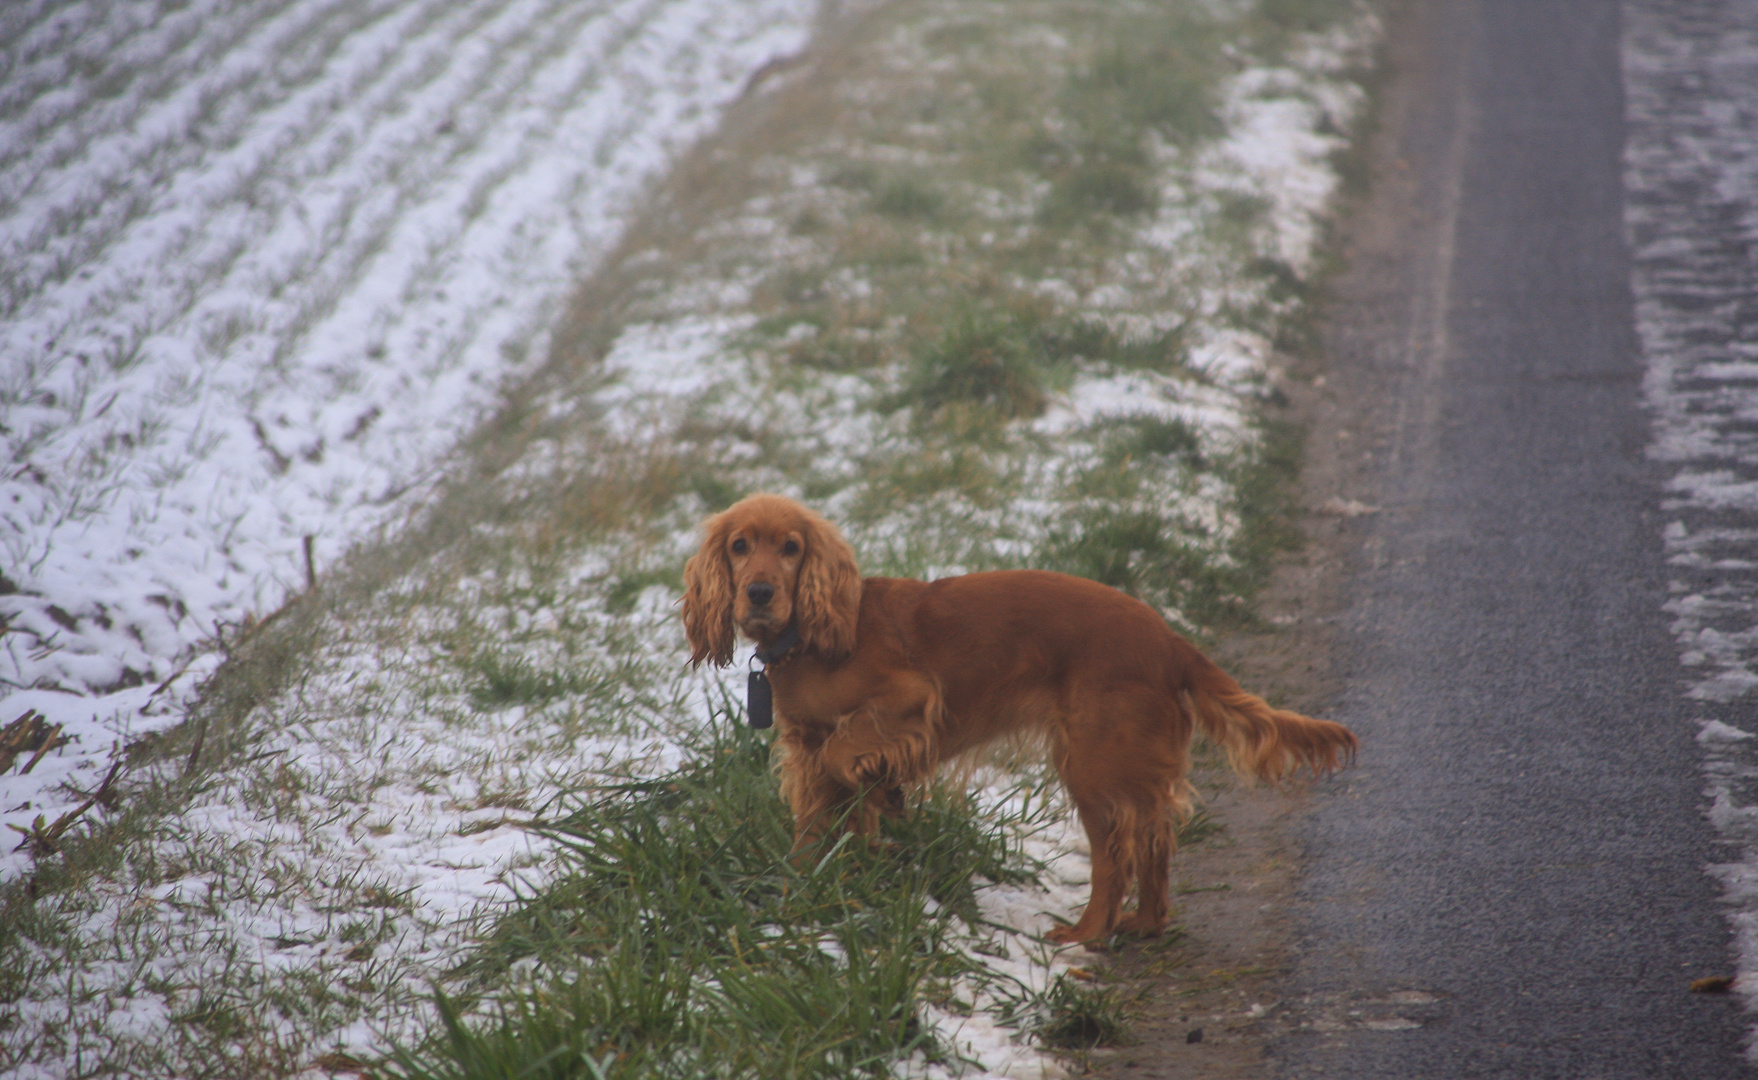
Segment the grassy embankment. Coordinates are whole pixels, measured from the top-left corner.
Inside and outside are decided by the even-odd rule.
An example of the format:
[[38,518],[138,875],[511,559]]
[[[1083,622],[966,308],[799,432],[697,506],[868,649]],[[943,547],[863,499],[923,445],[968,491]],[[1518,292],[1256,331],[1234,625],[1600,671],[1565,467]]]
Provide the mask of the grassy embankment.
[[[400,1076],[841,1076],[996,1052],[953,1035],[964,1013],[1069,1046],[1115,1035],[1120,993],[1060,975],[1027,927],[995,917],[1054,857],[1054,796],[1037,767],[996,768],[973,801],[934,791],[894,833],[900,854],[844,848],[794,868],[762,738],[740,728],[737,703],[678,671],[683,652],[671,605],[696,521],[751,489],[795,492],[844,524],[868,572],[920,576],[1028,564],[1094,577],[1144,598],[1197,638],[1242,621],[1272,553],[1293,540],[1283,515],[1299,438],[1263,418],[1272,343],[1298,334],[1311,209],[1251,165],[1240,132],[1278,107],[1331,136],[1349,121],[1348,32],[1362,37],[1361,9],[1340,0],[996,5],[904,0],[832,31],[807,64],[754,94],[724,135],[692,156],[579,299],[543,377],[514,391],[438,504],[394,542],[362,550],[323,589],[244,642],[193,725],[140,755],[139,784],[118,816],[4,895],[0,1001],[80,1000],[48,1029],[15,1018],[2,1063],[99,1053],[123,1071],[255,1076],[296,1070],[364,1020],[384,1024],[405,1048],[380,1068]],[[532,848],[475,864],[482,897],[519,893],[466,925],[373,842],[412,836],[412,852],[468,840],[513,846],[537,835]],[[134,1034],[106,1021],[146,997],[163,1014]],[[251,955],[263,939],[291,941],[285,963]],[[427,978],[444,987],[439,1024],[424,1006]]]

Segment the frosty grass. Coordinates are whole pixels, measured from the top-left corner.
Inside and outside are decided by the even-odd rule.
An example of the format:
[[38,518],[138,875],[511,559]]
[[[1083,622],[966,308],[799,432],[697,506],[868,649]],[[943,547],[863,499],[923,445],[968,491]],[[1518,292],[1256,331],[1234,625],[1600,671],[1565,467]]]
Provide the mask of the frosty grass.
[[[1194,631],[1228,608],[1242,527],[1238,486],[1262,448],[1255,415],[1314,251],[1377,22],[1344,3],[1254,52],[1224,42],[1211,131],[1137,119],[1110,173],[1089,108],[1113,107],[1108,40],[1134,8],[1091,19],[1069,3],[993,8],[950,2],[871,6],[863,65],[836,84],[843,124],[786,143],[755,166],[731,213],[619,256],[627,281],[592,360],[535,386],[520,456],[498,474],[481,525],[364,599],[335,601],[291,678],[244,719],[231,756],[178,796],[177,810],[80,889],[43,895],[0,953],[0,1067],[24,1076],[123,1073],[258,1075],[344,1067],[430,1032],[432,999],[516,897],[538,897],[558,867],[553,835],[525,828],[557,799],[679,769],[712,711],[733,722],[734,680],[682,673],[676,578],[702,516],[749,489],[793,492],[844,525],[868,572],[936,576],[1003,565],[1049,565],[1114,580]],[[599,271],[667,157],[703,133],[761,65],[804,44],[808,4],[326,4],[311,0],[268,13],[197,3],[135,25],[104,4],[15,6],[0,14],[12,64],[0,87],[0,247],[20,270],[0,297],[0,431],[16,467],[5,476],[4,716],[35,708],[78,738],[2,789],[9,825],[66,812],[128,741],[183,721],[225,638],[305,587],[304,537],[320,571],[376,529],[419,528],[424,501],[472,462],[452,449],[516,381],[540,374],[573,280]],[[1057,1075],[1019,1002],[1040,1003],[1074,962],[1038,937],[1084,903],[1086,863],[1077,827],[1058,818],[1007,818],[1038,778],[1028,766],[984,771],[972,812],[1005,817],[1035,882],[980,887],[982,921],[942,944],[975,964],[916,1010],[934,1045],[894,1065],[916,1074]],[[1051,83],[1024,166],[960,155],[1010,140],[953,108],[888,114],[896,85],[1005,87]],[[1250,5],[1209,4],[1184,16],[1222,38],[1262,29]],[[139,767],[131,783],[176,789],[181,761]],[[36,867],[23,850],[2,864],[16,891]],[[793,68],[751,89],[785,102]]]

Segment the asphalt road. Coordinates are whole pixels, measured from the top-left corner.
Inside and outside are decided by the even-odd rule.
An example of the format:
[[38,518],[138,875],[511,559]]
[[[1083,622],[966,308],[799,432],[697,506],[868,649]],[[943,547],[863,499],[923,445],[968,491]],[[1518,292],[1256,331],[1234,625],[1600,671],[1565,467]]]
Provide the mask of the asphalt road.
[[1375,185],[1329,311],[1336,393],[1350,396],[1364,453],[1353,496],[1382,509],[1352,523],[1359,556],[1340,630],[1345,692],[1333,714],[1364,737],[1362,760],[1309,820],[1293,1008],[1307,1018],[1271,1049],[1281,1074],[1293,1077],[1727,1078],[1752,1074],[1739,1045],[1749,1023],[1736,997],[1689,993],[1693,978],[1733,972],[1731,933],[1707,865],[1722,857],[1705,815],[1703,757],[1668,621],[1662,489],[1669,474],[1651,459],[1624,221],[1620,5],[1609,0],[1435,0],[1397,20]]

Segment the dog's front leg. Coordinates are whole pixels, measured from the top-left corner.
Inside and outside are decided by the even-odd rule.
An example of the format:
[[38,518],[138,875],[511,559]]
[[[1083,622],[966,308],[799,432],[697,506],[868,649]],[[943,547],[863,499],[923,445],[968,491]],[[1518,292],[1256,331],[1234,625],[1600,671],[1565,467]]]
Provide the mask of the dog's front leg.
[[795,853],[815,847],[840,827],[859,835],[875,833],[880,815],[902,813],[906,778],[894,778],[881,740],[838,737],[842,731],[872,731],[871,723],[860,715],[864,710],[840,719],[834,732],[811,745],[790,745],[782,766],[783,792],[795,816]]
[[938,697],[929,681],[913,675],[893,682],[858,708],[827,725],[800,726],[784,731],[782,767],[783,793],[796,817],[795,855],[815,847],[840,824],[860,835],[875,833],[880,815],[902,813],[905,786],[927,779],[936,765],[933,749]]
[[864,793],[853,827],[862,832],[872,831],[880,814],[901,814],[904,788],[928,780],[937,765],[935,730],[936,700],[930,689],[908,682],[841,719],[820,750],[824,768],[848,788]]
[[840,822],[855,792],[827,767],[823,750],[826,740],[833,729],[828,726],[794,727],[784,728],[781,739],[782,753],[778,767],[781,780],[781,792],[795,819],[793,858],[797,861],[807,856]]

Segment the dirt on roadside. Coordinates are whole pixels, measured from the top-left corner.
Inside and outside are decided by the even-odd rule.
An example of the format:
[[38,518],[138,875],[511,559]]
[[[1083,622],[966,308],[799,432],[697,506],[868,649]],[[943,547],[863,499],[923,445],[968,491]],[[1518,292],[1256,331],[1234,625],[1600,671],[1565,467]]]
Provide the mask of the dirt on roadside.
[[[1280,560],[1257,608],[1269,631],[1233,634],[1213,654],[1243,685],[1282,707],[1326,717],[1341,693],[1344,657],[1337,630],[1352,569],[1377,558],[1363,523],[1378,512],[1379,467],[1390,453],[1399,386],[1426,346],[1422,283],[1444,264],[1446,248],[1435,240],[1435,177],[1418,175],[1414,143],[1448,137],[1431,113],[1446,106],[1445,75],[1418,62],[1437,21],[1416,4],[1391,3],[1385,9],[1386,33],[1372,131],[1352,163],[1357,188],[1342,204],[1330,247],[1336,266],[1316,297],[1317,345],[1290,359],[1278,388],[1287,399],[1282,417],[1304,430],[1306,451],[1299,492],[1305,545]],[[1243,791],[1223,769],[1209,765],[1199,780],[1224,831],[1179,853],[1172,868],[1181,938],[1163,945],[1132,946],[1117,956],[1117,973],[1135,977],[1142,996],[1133,1044],[1089,1054],[1077,1064],[1112,1080],[1226,1080],[1276,1075],[1269,1047],[1283,1032],[1345,1024],[1346,1018],[1325,1016],[1325,1004],[1289,1000],[1285,986],[1296,943],[1295,901],[1302,874],[1299,822],[1323,792]]]
[[[1142,996],[1130,1044],[1077,1057],[1074,1068],[1117,1080],[1242,1080],[1273,1075],[1265,1047],[1283,1025],[1271,1018],[1280,1002],[1294,931],[1291,908],[1302,865],[1296,824],[1315,796],[1304,782],[1283,791],[1244,788],[1217,754],[1200,757],[1196,782],[1220,831],[1178,853],[1172,867],[1177,935],[1164,942],[1128,946],[1117,955],[1111,972],[1120,983],[1132,981]],[[1315,363],[1301,365],[1286,388],[1290,418],[1306,424],[1312,446],[1302,476],[1306,545],[1280,561],[1258,607],[1270,630],[1231,634],[1212,653],[1245,687],[1280,706],[1312,715],[1326,716],[1340,686],[1334,655],[1334,624],[1351,550],[1346,513],[1337,512],[1350,498],[1349,468],[1335,448],[1346,444],[1347,412],[1325,393],[1326,381]]]
[[[1295,825],[1315,797],[1303,781],[1284,791],[1244,788],[1215,754],[1199,759],[1196,782],[1220,831],[1178,853],[1172,867],[1177,935],[1164,942],[1128,946],[1117,955],[1111,972],[1118,982],[1133,982],[1141,997],[1131,1041],[1126,1046],[1087,1053],[1073,1063],[1102,1077],[1225,1080],[1265,1077],[1273,1073],[1264,1049],[1281,1025],[1268,1020],[1282,998],[1281,981],[1289,967],[1294,927],[1290,911],[1303,862]],[[1212,653],[1248,689],[1283,707],[1324,717],[1340,686],[1333,658],[1333,613],[1338,609],[1349,545],[1340,515],[1310,512],[1306,522],[1307,544],[1278,565],[1272,583],[1260,600],[1260,612],[1275,630],[1230,635]],[[1314,443],[1335,441],[1336,410],[1324,407],[1310,382],[1295,394],[1291,411],[1308,422]],[[1302,477],[1310,504],[1312,493],[1347,490],[1335,462],[1315,452]]]

